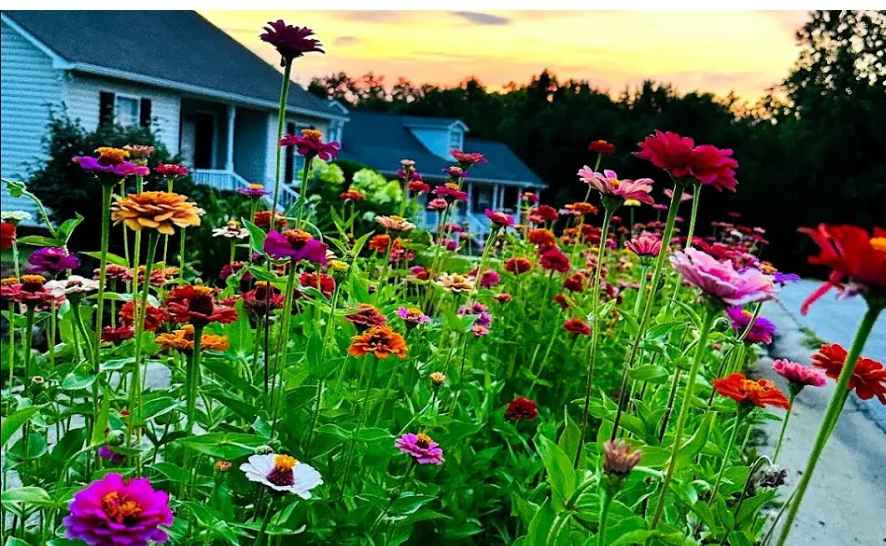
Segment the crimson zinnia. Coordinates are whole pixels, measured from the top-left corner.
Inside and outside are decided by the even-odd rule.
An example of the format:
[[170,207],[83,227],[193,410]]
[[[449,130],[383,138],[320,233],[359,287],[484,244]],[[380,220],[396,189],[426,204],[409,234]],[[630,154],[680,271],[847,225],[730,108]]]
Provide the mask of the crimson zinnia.
[[237,313],[235,308],[217,303],[214,297],[214,289],[204,286],[187,285],[175,288],[170,292],[167,298],[167,309],[169,316],[177,323],[190,323],[196,326],[203,326],[212,322],[228,323],[233,322],[237,319]]
[[[848,385],[850,391],[854,389],[859,398],[867,400],[876,396],[882,404],[886,405],[886,369],[883,364],[867,357],[859,357]],[[840,344],[823,344],[817,353],[811,357],[811,363],[816,367],[824,369],[827,376],[833,379],[837,379],[841,372],[847,356],[847,352]]]

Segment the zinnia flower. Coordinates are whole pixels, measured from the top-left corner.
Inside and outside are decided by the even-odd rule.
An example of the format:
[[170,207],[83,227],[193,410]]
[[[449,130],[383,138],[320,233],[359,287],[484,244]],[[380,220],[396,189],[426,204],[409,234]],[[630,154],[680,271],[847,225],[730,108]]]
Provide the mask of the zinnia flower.
[[682,276],[687,281],[700,289],[709,296],[729,305],[742,305],[753,302],[768,300],[774,296],[774,285],[771,277],[753,268],[738,272],[730,261],[719,261],[702,251],[688,247],[684,252],[676,252],[671,258],[672,265]]
[[275,491],[293,493],[306,500],[311,498],[311,490],[324,483],[318,471],[309,465],[300,462],[289,455],[269,453],[251,455],[246,462],[240,465],[240,470],[244,472],[248,480],[262,484]]
[[[758,316],[745,337],[745,341],[751,343],[761,343],[767,345],[772,343],[774,334],[776,329],[774,323],[763,317]],[[728,307],[726,312],[730,320],[733,331],[739,335],[745,331],[750,323],[753,316],[751,312],[743,309],[739,306]]]
[[537,403],[532,400],[522,396],[516,396],[509,404],[505,412],[505,419],[513,421],[532,420],[538,417]]
[[343,192],[339,195],[339,200],[347,202],[357,202],[365,200],[365,195],[360,190],[354,189],[350,189]]
[[407,433],[399,437],[395,442],[395,447],[404,453],[410,456],[419,464],[428,464],[441,465],[444,461],[443,451],[436,442],[434,442],[430,436],[425,433]]
[[269,194],[269,192],[265,190],[262,184],[255,183],[251,183],[244,187],[237,189],[238,193],[251,199],[256,200],[261,198]]
[[470,291],[473,289],[473,285],[468,278],[462,275],[454,273],[443,273],[437,278],[436,283],[443,288],[454,293],[461,293]]
[[281,66],[285,66],[288,62],[309,52],[316,52],[325,53],[318,39],[310,38],[314,33],[310,28],[287,25],[282,19],[276,21],[267,23],[267,26],[263,27],[264,33],[260,35],[261,40],[269,43],[275,47],[281,56]]
[[480,276],[479,285],[483,288],[491,288],[499,284],[500,280],[500,276],[498,272],[491,269],[486,269]]
[[244,239],[249,236],[249,232],[246,228],[242,227],[239,221],[233,219],[228,221],[226,225],[220,228],[213,229],[212,233],[214,237],[220,237],[232,239]]
[[528,230],[527,237],[529,242],[541,248],[544,248],[552,246],[556,244],[556,237],[552,231],[547,229],[536,228]]
[[506,271],[519,275],[528,271],[532,268],[532,262],[528,258],[522,257],[514,257],[506,260],[504,266]]
[[289,259],[297,262],[303,260],[322,265],[327,263],[326,251],[327,247],[325,243],[314,238],[309,234],[301,230],[287,230],[282,233],[275,231],[270,231],[265,240],[263,248],[268,255],[276,259]]
[[578,172],[579,178],[585,183],[597,190],[604,196],[611,196],[622,200],[633,199],[648,204],[653,204],[654,200],[651,195],[653,180],[648,178],[633,180],[625,179],[619,180],[616,171],[606,170],[601,173],[596,172],[588,166],[583,166]]
[[379,359],[385,359],[392,355],[394,355],[401,359],[405,359],[407,355],[407,347],[404,338],[398,333],[393,330],[387,325],[372,327],[360,334],[353,336],[348,351],[352,356],[363,356],[370,353]]
[[278,213],[274,214],[269,210],[264,211],[258,211],[255,213],[254,220],[255,225],[263,229],[269,229],[272,215],[273,216],[276,229],[281,229],[287,226],[288,222],[287,219]]
[[502,212],[498,212],[487,208],[485,211],[485,216],[491,221],[494,226],[499,227],[509,227],[514,224],[514,220],[512,216],[508,214]]
[[404,218],[396,215],[386,216],[380,215],[376,217],[376,221],[384,228],[392,231],[405,232],[413,230],[416,226]]
[[569,318],[564,323],[564,329],[576,336],[580,335],[589,336],[592,331],[588,323],[578,318]]
[[640,144],[640,151],[635,152],[635,156],[649,161],[655,166],[667,172],[673,177],[678,179],[692,177],[702,184],[712,186],[718,190],[727,189],[735,192],[736,183],[735,172],[739,164],[732,156],[732,150],[718,148],[711,145],[695,146],[693,139],[671,132],[664,132],[656,130],[654,134],[646,137]]
[[772,382],[765,379],[754,380],[746,378],[743,373],[733,373],[727,377],[714,380],[713,385],[718,393],[734,400],[746,408],[752,406],[763,407],[770,406],[790,409],[790,402],[780,390]]
[[478,302],[474,302],[460,306],[457,312],[457,316],[474,316],[476,318],[471,326],[471,330],[474,336],[481,337],[488,334],[493,320],[493,317],[486,306]]
[[29,265],[26,270],[32,273],[59,273],[71,269],[77,269],[81,263],[78,258],[70,254],[66,249],[59,247],[43,247],[33,252],[28,258]]
[[53,292],[58,291],[62,294],[69,297],[78,297],[98,290],[98,281],[92,279],[88,279],[78,275],[72,275],[66,279],[46,282],[45,285],[46,289]]
[[520,193],[519,198],[520,201],[525,203],[532,204],[537,204],[540,199],[539,195],[533,192],[525,191]]
[[101,340],[104,342],[116,345],[126,340],[131,339],[134,335],[134,330],[132,326],[126,325],[116,327],[110,326],[105,326],[102,331]]
[[301,135],[288,134],[283,136],[280,141],[280,146],[295,146],[299,154],[308,159],[316,157],[324,161],[329,161],[335,159],[339,154],[341,147],[339,143],[335,142],[324,143],[322,140],[322,132],[312,129],[302,129]]
[[364,330],[374,326],[381,326],[387,324],[387,318],[374,306],[370,304],[360,303],[356,309],[345,314],[345,318],[360,330]]
[[[195,341],[193,325],[185,324],[182,328],[169,333],[162,333],[155,338],[155,342],[162,347],[183,352],[193,352]],[[204,333],[201,336],[201,349],[204,350],[223,352],[229,348],[229,342],[227,337]]]
[[299,282],[302,287],[313,288],[321,292],[324,297],[329,298],[333,294],[336,285],[335,280],[332,276],[322,273],[304,272],[299,275]]
[[605,443],[603,447],[603,469],[605,473],[623,478],[629,474],[638,463],[642,455],[641,451],[632,449],[628,443],[622,440],[618,440],[614,441],[610,440]]
[[154,169],[155,174],[168,177],[184,177],[189,174],[189,170],[186,166],[179,164],[158,164]]
[[559,215],[556,209],[548,205],[541,205],[530,210],[529,217],[529,221],[537,224],[552,221],[550,222],[558,220]]
[[408,182],[407,187],[408,190],[416,194],[421,194],[430,192],[430,186],[426,183],[419,179],[413,179]]
[[542,253],[539,260],[539,264],[543,269],[548,270],[557,271],[563,273],[570,271],[571,265],[569,259],[558,247],[552,246]]
[[115,182],[123,178],[134,175],[147,176],[150,172],[148,167],[122,160],[118,162],[106,162],[101,159],[90,156],[77,156],[72,158],[73,162],[78,164],[84,170],[99,175],[109,175],[110,182]]
[[615,146],[607,141],[605,140],[599,139],[591,142],[588,146],[589,151],[597,153],[601,155],[612,155],[615,151]]
[[801,314],[806,314],[813,303],[833,287],[837,287],[843,295],[851,295],[861,291],[872,291],[886,295],[886,229],[874,228],[872,237],[865,228],[849,225],[834,225],[820,224],[817,229],[802,228],[798,231],[809,236],[819,246],[820,254],[809,258],[808,263],[827,266],[832,270],[827,281],[804,301],[801,307]]
[[[860,399],[867,400],[876,396],[882,404],[886,405],[886,369],[883,364],[867,357],[860,356],[856,362],[856,366],[849,380],[848,390],[854,390]],[[840,344],[823,344],[817,353],[811,357],[811,361],[814,366],[824,369],[827,376],[837,380],[841,372],[847,356],[846,350]]]
[[475,165],[486,163],[487,161],[484,155],[480,153],[465,152],[457,150],[452,150],[451,153],[452,157],[458,162],[463,169],[467,169]]
[[795,362],[785,359],[776,359],[772,364],[772,369],[777,373],[789,381],[792,392],[797,393],[806,386],[823,387],[827,381],[824,373],[814,368]]
[[214,297],[215,292],[212,288],[204,286],[184,285],[173,289],[167,296],[167,310],[173,321],[180,323],[190,323],[201,327],[212,322],[227,323],[234,322],[238,316],[235,308],[217,303]]
[[625,247],[639,257],[644,258],[655,257],[660,253],[662,244],[660,238],[650,232],[643,231],[640,236],[625,243]]
[[0,223],[0,250],[5,251],[11,249],[16,239],[16,224],[4,221],[5,222]]
[[242,298],[245,308],[256,317],[263,317],[269,310],[281,308],[284,303],[284,297],[277,288],[270,285],[271,293],[268,293],[269,282],[264,281],[257,281],[253,289],[243,293]]
[[92,546],[145,546],[150,542],[165,543],[168,538],[167,533],[160,526],[167,527],[173,524],[173,515],[168,505],[169,497],[166,492],[153,489],[149,480],[145,478],[126,480],[119,473],[109,473],[101,479],[93,482],[76,494],[69,508],[69,514],[63,519],[67,538],[80,540]]
[[130,194],[123,198],[118,197],[112,208],[111,217],[116,224],[121,222],[134,231],[140,231],[144,228],[155,229],[160,233],[168,235],[174,234],[174,227],[184,228],[200,225],[200,211],[193,202],[188,201],[186,196],[170,192],[146,191],[139,194]]
[[397,309],[397,316],[405,322],[408,328],[412,328],[416,326],[426,324],[431,322],[431,318],[423,313],[418,307],[408,307],[402,306]]

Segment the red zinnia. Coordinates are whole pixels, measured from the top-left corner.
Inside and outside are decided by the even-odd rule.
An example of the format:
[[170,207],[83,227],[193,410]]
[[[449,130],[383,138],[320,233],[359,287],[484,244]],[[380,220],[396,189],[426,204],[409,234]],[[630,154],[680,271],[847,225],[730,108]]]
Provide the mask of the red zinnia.
[[575,335],[582,335],[587,336],[591,334],[591,328],[586,322],[578,318],[569,318],[564,323],[564,329],[569,332]]
[[548,221],[555,221],[558,219],[559,215],[558,211],[554,208],[548,205],[541,205],[530,210],[529,217],[529,221],[535,223],[542,223]]
[[565,279],[564,284],[564,288],[570,291],[575,292],[583,292],[586,279],[586,275],[582,272],[579,271],[571,275]]
[[331,297],[335,289],[336,284],[334,278],[329,275],[321,273],[303,272],[300,276],[300,283],[302,287],[309,287],[317,289],[326,297]]
[[872,238],[866,229],[851,225],[834,225],[820,224],[817,229],[802,228],[798,231],[809,236],[819,246],[820,252],[817,256],[810,257],[808,261],[812,264],[828,266],[831,270],[830,278],[806,299],[801,307],[801,314],[806,314],[811,305],[833,287],[837,287],[841,291],[845,289],[844,278],[852,284],[882,292],[886,291],[886,229],[874,228]]
[[[162,308],[146,305],[145,309],[144,328],[147,331],[156,331],[168,318],[166,313]],[[122,325],[127,326],[133,326],[134,322],[134,305],[132,301],[128,301],[120,309],[119,314],[119,318]]]
[[0,225],[0,250],[4,251],[12,248],[14,242],[16,238],[16,225],[10,222],[3,222]]
[[529,271],[532,267],[532,262],[528,258],[522,257],[515,257],[507,260],[504,265],[506,271],[516,274],[521,274]]
[[174,288],[167,297],[167,310],[171,318],[178,323],[189,323],[195,326],[203,326],[211,322],[230,323],[237,319],[237,313],[235,308],[217,303],[214,297],[214,289],[204,286],[187,285]]
[[538,415],[537,404],[532,400],[522,396],[517,396],[509,404],[505,412],[505,418],[512,421],[531,420],[535,419]]
[[480,153],[463,152],[458,150],[452,150],[451,154],[454,159],[459,162],[462,168],[467,168],[479,164],[486,163],[486,159],[484,155]]
[[356,326],[360,330],[364,330],[370,327],[386,325],[387,321],[386,317],[374,306],[369,304],[361,303],[356,309],[346,314],[345,318]]
[[[856,362],[856,366],[849,381],[848,387],[850,391],[854,389],[859,398],[867,400],[876,396],[882,404],[886,405],[886,369],[883,364],[872,359],[864,357],[859,357]],[[839,377],[847,356],[847,352],[840,344],[823,344],[817,353],[811,357],[811,363],[816,367],[824,369],[827,376],[835,379]]]
[[741,373],[733,373],[727,377],[714,380],[713,385],[717,392],[724,396],[728,397],[743,405],[753,405],[759,407],[773,406],[790,409],[790,403],[786,396],[770,381],[764,379],[756,380],[748,379]]
[[387,234],[376,234],[369,240],[368,247],[378,253],[386,253],[391,243],[391,237]]
[[568,272],[571,266],[569,259],[558,247],[552,246],[543,252],[539,260],[539,263],[543,269],[560,272],[563,273]]
[[588,147],[588,150],[592,152],[598,153],[602,155],[612,155],[615,151],[615,146],[607,141],[605,140],[599,139],[591,142]]
[[546,247],[554,245],[556,242],[556,237],[553,232],[547,229],[536,228],[528,230],[527,236],[528,240],[533,244],[539,247]]

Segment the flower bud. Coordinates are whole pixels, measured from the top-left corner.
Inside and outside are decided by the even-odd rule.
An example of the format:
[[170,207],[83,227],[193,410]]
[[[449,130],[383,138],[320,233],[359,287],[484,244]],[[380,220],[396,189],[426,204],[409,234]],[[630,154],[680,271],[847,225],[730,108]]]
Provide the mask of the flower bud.
[[608,474],[623,478],[629,474],[637,464],[642,456],[640,450],[633,450],[628,443],[620,440],[618,441],[609,441],[604,444],[604,458],[603,465],[604,471]]
[[226,472],[231,469],[232,464],[230,461],[224,460],[217,460],[214,465],[215,470],[219,472]]
[[447,378],[447,376],[443,373],[438,371],[431,373],[429,377],[434,388],[438,388],[444,384]]
[[30,387],[31,394],[35,396],[39,394],[44,390],[45,386],[45,380],[43,376],[32,376]]

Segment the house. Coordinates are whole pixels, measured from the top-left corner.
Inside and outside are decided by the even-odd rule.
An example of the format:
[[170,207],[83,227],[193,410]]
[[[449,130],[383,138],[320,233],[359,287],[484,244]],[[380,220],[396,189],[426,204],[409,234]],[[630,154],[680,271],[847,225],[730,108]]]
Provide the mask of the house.
[[[193,11],[3,11],[0,15],[2,31],[2,102],[2,161],[2,178],[23,179],[45,158],[42,142],[51,111],[64,111],[90,131],[105,123],[150,126],[172,154],[180,154],[196,181],[220,189],[235,189],[252,182],[269,183],[274,180],[280,72]],[[428,181],[443,181],[443,169],[452,162],[451,149],[484,153],[490,162],[472,169],[467,188],[471,198],[459,216],[477,232],[486,231],[485,207],[517,210],[517,195],[523,188],[541,189],[545,184],[502,143],[465,137],[470,129],[459,119],[402,116],[350,111],[339,103],[319,99],[293,82],[289,92],[285,130],[291,134],[307,127],[319,129],[327,140],[343,143],[342,158],[358,161],[392,176],[403,158],[413,159]],[[288,147],[284,153],[281,204],[286,207],[295,201],[301,158]],[[32,209],[30,201],[11,198],[3,188],[3,209]]]
[[[452,118],[408,116],[352,110],[348,113],[349,119],[345,128],[345,137],[342,141],[341,158],[366,164],[384,174],[393,176],[399,168],[401,159],[412,159],[425,181],[439,183],[446,180],[445,169],[455,161],[450,154],[453,149],[483,153],[488,162],[472,167],[466,181],[468,200],[453,220],[460,223],[467,223],[473,233],[486,233],[489,223],[483,212],[487,208],[515,213],[519,221],[519,194],[524,191],[540,192],[546,185],[507,145],[495,141],[468,137],[469,128],[462,120]],[[429,212],[421,219],[425,225],[433,225],[437,218],[437,213]]]
[[[90,131],[103,123],[151,125],[171,154],[181,154],[184,162],[192,168],[195,181],[223,189],[235,189],[250,182],[274,180],[280,72],[193,11],[2,11],[2,177],[22,180],[43,157],[42,141],[51,109],[64,110]],[[292,84],[287,105],[286,131],[293,133],[305,127],[317,128],[330,140],[340,140],[342,125],[348,120],[346,112]],[[300,158],[290,152],[285,155],[284,178],[290,181],[297,179]],[[3,209],[30,208],[30,202],[12,199],[3,189]],[[296,194],[287,187],[280,199],[285,206]]]

